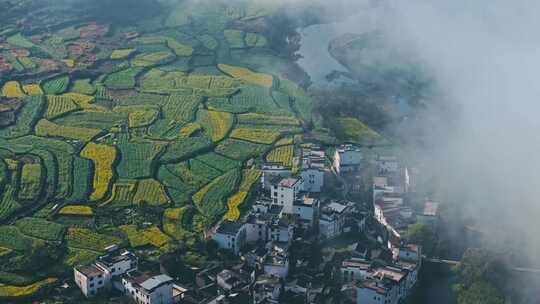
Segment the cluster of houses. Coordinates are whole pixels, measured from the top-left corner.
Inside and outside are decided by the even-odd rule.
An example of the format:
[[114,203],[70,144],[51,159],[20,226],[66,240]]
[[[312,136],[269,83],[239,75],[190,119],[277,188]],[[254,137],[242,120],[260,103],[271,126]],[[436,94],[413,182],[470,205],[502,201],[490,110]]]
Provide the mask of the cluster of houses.
[[[380,156],[369,164],[363,159],[361,149],[348,145],[337,148],[333,156],[328,158],[324,150],[316,148],[303,148],[298,170],[279,164],[264,164],[260,195],[247,213],[238,221],[222,221],[211,231],[210,236],[219,248],[237,256],[238,264],[231,265],[216,264],[196,273],[196,286],[188,288],[175,283],[172,278],[164,274],[138,273],[137,258],[128,251],[110,253],[97,259],[94,264],[75,268],[75,281],[86,296],[96,295],[103,288],[115,288],[138,303],[152,304],[187,303],[215,304],[254,303],[282,303],[295,299],[302,303],[374,303],[397,304],[405,300],[417,282],[422,260],[421,246],[400,241],[401,230],[416,215],[404,201],[404,197],[411,189],[411,179],[407,169],[401,166],[396,158]],[[375,166],[377,174],[373,181],[373,198],[374,212],[365,210],[356,202],[322,199],[326,181],[333,176],[354,174],[369,165]],[[309,263],[309,257],[315,250],[308,249],[314,244],[327,244],[344,235],[366,235],[366,241],[360,239],[346,250],[320,250],[322,258],[315,263]],[[420,220],[431,221],[436,217],[437,203],[426,202],[425,212],[419,215]],[[372,218],[384,233],[375,233],[368,223]]]
[[153,304],[155,303],[166,304],[178,303],[181,296],[185,290],[180,286],[174,283],[173,279],[166,274],[156,273],[142,273],[138,271],[138,259],[136,255],[130,251],[119,249],[117,246],[113,245],[105,249],[107,253],[97,258],[95,262],[89,265],[79,266],[74,268],[74,277],[75,283],[86,297],[92,297],[109,290],[114,289],[128,296],[136,303]]

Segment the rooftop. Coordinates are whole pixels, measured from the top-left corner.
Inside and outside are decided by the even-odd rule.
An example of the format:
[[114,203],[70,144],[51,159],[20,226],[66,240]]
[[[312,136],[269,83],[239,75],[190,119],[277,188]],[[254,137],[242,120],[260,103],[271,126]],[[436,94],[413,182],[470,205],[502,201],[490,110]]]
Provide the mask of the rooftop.
[[76,268],[79,272],[88,277],[94,277],[104,273],[103,272],[100,268],[99,268],[94,265],[88,265],[84,266],[81,266]]
[[107,266],[112,266],[117,263],[123,261],[134,261],[138,258],[132,253],[126,250],[122,251],[124,252],[116,252],[103,255],[98,258],[99,262],[104,264]]
[[241,227],[241,224],[231,221],[225,221],[221,223],[217,229],[217,233],[223,234],[236,235],[236,234]]
[[438,214],[439,203],[438,203],[431,201],[426,201],[424,205],[423,214],[425,216],[437,216]]
[[146,291],[151,292],[157,288],[165,284],[170,283],[174,280],[167,275],[163,274],[159,274],[145,273],[142,274],[138,272],[133,272],[134,277],[131,278],[131,282],[136,285],[138,285]]
[[285,178],[280,181],[279,186],[283,187],[290,188],[294,187],[299,181],[300,183],[300,179],[296,178]]
[[374,275],[379,278],[383,279],[386,278],[391,280],[395,282],[399,282],[404,278],[405,278],[406,274],[405,272],[397,268],[391,267],[382,267],[374,270]]
[[341,266],[343,267],[352,268],[356,268],[364,270],[368,270],[370,268],[371,264],[371,262],[361,259],[357,259],[353,258],[353,259],[344,260]]

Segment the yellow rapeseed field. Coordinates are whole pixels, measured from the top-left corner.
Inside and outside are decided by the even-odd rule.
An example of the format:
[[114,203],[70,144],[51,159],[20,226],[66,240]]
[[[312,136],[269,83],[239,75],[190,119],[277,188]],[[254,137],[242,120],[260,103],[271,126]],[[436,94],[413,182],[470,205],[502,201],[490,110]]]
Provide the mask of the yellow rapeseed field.
[[235,78],[241,79],[246,82],[266,87],[270,88],[273,84],[273,76],[268,74],[254,72],[246,68],[234,66],[223,64],[219,64],[218,68],[225,73]]
[[2,97],[13,98],[21,98],[25,96],[24,92],[21,88],[20,83],[16,81],[7,81],[2,88],[1,93]]
[[117,156],[117,151],[114,147],[103,144],[98,144],[90,142],[85,146],[81,152],[82,157],[92,160],[94,163],[94,168],[93,191],[90,197],[90,200],[95,201],[104,199],[113,177],[113,164]]

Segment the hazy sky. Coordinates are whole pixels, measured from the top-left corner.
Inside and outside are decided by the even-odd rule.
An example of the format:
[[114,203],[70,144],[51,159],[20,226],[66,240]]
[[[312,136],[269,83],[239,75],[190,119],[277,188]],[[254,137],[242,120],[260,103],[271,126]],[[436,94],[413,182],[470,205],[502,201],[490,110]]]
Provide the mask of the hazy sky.
[[444,133],[433,132],[431,142],[439,148],[430,160],[435,172],[441,172],[450,189],[467,192],[471,197],[472,211],[485,223],[505,231],[515,229],[528,237],[529,245],[526,250],[538,257],[540,244],[538,219],[540,215],[540,138],[538,131],[540,127],[540,88],[537,75],[540,70],[540,36],[535,32],[540,24],[540,3],[531,1],[477,1],[457,0],[401,1],[395,0],[390,5],[393,9],[385,23],[391,40],[399,46],[413,51],[424,63],[440,89],[440,98],[459,105],[459,114],[456,119]]
[[[451,192],[468,194],[469,199],[466,203],[471,206],[470,214],[492,230],[492,240],[498,240],[505,233],[526,238],[525,246],[516,249],[536,257],[540,256],[540,137],[540,34],[540,2],[523,0],[451,0],[391,0],[379,1],[378,18],[389,43],[423,63],[424,68],[435,81],[438,88],[437,102],[443,101],[457,106],[458,112],[447,125],[442,122],[446,113],[433,113],[433,119],[424,125],[424,132],[428,137],[428,141],[435,149],[428,154],[423,151],[417,152]],[[338,4],[346,7],[365,6],[365,1],[349,0]],[[336,31],[357,32],[358,28],[340,28]]]

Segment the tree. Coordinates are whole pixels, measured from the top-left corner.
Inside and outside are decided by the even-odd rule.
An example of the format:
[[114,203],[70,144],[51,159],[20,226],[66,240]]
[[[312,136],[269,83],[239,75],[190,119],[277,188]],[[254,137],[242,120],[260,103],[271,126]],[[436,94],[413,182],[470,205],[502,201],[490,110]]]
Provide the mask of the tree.
[[493,285],[488,282],[484,280],[480,280],[473,283],[470,287],[466,288],[462,285],[458,285],[457,289],[458,293],[458,304],[504,304],[504,298],[499,291]]
[[429,225],[422,223],[416,223],[410,226],[409,226],[405,234],[405,238],[408,242],[416,244],[421,245],[423,249],[426,254],[431,254],[435,246],[435,242],[436,240],[435,235],[432,229]]

